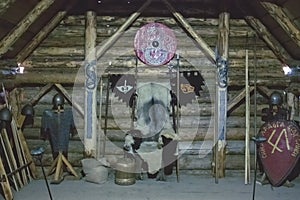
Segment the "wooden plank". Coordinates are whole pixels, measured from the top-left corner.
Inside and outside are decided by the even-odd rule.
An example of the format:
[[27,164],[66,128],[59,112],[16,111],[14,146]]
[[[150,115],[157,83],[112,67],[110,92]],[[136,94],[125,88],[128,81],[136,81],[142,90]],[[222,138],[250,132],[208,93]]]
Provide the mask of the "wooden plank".
[[7,52],[10,46],[11,47],[21,36],[40,15],[45,11],[53,4],[54,0],[41,0],[22,20],[17,24],[13,30],[12,30],[1,40],[0,45],[0,56]]

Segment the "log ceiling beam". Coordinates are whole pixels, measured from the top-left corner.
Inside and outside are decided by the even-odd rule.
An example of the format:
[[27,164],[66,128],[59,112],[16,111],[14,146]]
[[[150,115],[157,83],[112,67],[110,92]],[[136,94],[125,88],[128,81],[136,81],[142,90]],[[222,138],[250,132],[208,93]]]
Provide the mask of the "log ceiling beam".
[[251,16],[246,16],[245,19],[248,24],[254,29],[257,34],[266,44],[271,50],[274,54],[279,60],[282,64],[286,64],[286,63],[288,59],[282,52],[275,44],[275,42],[272,36],[263,24],[257,19]]
[[214,52],[206,42],[196,33],[192,27],[184,18],[181,14],[177,12],[174,8],[168,1],[169,0],[163,0],[167,7],[173,15],[176,20],[180,23],[185,30],[187,32],[188,32],[197,43],[199,47],[202,51],[213,64],[215,64],[216,63],[215,54]]
[[67,12],[65,11],[60,11],[53,17],[47,25],[43,27],[41,31],[35,36],[33,40],[29,43],[21,50],[16,57],[16,59],[18,63],[22,63],[38,46],[47,36],[62,20],[66,15]]
[[26,45],[17,55],[16,57],[17,63],[21,63],[31,55],[31,54],[46,37],[55,29],[64,18],[67,14],[76,4],[79,0],[72,1],[70,0],[60,1],[60,6],[63,6],[65,2],[67,5],[64,11],[58,11],[49,21],[36,35],[33,40]]
[[14,0],[1,0],[0,5],[0,15],[1,15],[6,12],[6,10],[16,1]]
[[290,34],[291,39],[300,47],[300,33],[298,28],[297,27],[291,20],[286,13],[283,8],[276,5],[272,3],[266,2],[261,2],[262,5],[268,12],[276,21],[289,36]]
[[115,43],[130,26],[140,15],[148,6],[152,1],[153,0],[147,0],[139,9],[139,10],[131,15],[127,20],[112,36],[103,44],[97,49],[96,55],[97,59],[100,59],[109,48]]
[[16,25],[14,29],[13,29],[1,40],[0,45],[0,57],[9,50],[9,49],[22,35],[30,26],[37,18],[53,4],[55,0],[41,0],[22,20]]

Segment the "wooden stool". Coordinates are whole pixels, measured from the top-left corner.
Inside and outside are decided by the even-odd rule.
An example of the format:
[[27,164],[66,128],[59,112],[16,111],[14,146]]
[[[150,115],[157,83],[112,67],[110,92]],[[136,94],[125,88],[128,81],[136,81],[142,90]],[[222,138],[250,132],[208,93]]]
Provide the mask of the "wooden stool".
[[76,177],[79,177],[76,172],[72,166],[63,154],[62,152],[59,152],[57,157],[55,159],[50,168],[50,170],[48,174],[48,176],[54,173],[55,172],[54,176],[53,181],[50,182],[53,184],[59,184],[63,179],[62,175],[64,166],[66,166],[71,173],[72,174]]

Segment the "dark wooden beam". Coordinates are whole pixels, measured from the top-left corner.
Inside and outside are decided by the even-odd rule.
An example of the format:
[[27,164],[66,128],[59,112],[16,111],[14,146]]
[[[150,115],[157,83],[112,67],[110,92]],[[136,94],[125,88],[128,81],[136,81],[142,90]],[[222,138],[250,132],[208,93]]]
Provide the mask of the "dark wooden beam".
[[265,2],[261,2],[261,3],[263,6],[268,12],[276,21],[282,28],[291,38],[298,46],[299,48],[300,46],[300,37],[299,30],[295,24],[291,20],[282,7],[280,7],[272,3]]
[[35,20],[54,3],[55,0],[41,0],[36,6],[16,25],[14,29],[9,32],[1,41],[0,44],[0,57],[9,50],[10,47],[20,38],[22,34],[26,32],[26,31]]
[[246,16],[245,19],[248,24],[254,29],[257,34],[267,45],[282,64],[286,64],[288,59],[282,51],[282,50],[279,49],[277,45],[276,45],[272,36],[264,25],[257,19],[252,16]]
[[132,14],[122,26],[104,43],[106,44],[102,44],[97,50],[96,55],[97,59],[101,58],[104,53],[119,39],[126,30],[140,15],[147,7],[151,2],[153,0],[147,0],[142,6],[139,10]]
[[197,42],[198,46],[207,57],[212,63],[216,63],[215,58],[215,54],[214,52],[204,40],[195,32],[190,24],[184,18],[180,13],[176,11],[174,7],[166,0],[163,0],[166,5],[170,11],[173,15],[176,20],[182,25],[186,32],[188,32],[196,42]]

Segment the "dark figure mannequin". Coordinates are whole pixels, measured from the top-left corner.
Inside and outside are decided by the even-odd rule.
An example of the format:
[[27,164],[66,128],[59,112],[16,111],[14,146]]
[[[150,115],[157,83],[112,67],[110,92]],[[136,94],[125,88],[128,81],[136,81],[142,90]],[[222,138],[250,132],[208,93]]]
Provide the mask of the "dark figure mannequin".
[[[68,154],[68,147],[70,135],[75,135],[76,131],[73,119],[72,110],[70,109],[64,109],[64,97],[59,93],[54,96],[52,101],[53,105],[52,110],[45,110],[42,118],[41,135],[42,139],[49,139],[50,144],[54,161],[51,167],[50,171],[48,175],[54,172],[56,166],[56,172],[54,177],[54,181],[51,183],[58,183],[62,181],[63,178],[59,179],[60,173],[60,168],[65,167],[60,164],[63,162],[69,169],[76,178],[78,176],[70,164],[67,160]],[[63,161],[61,163],[60,159]]]
[[[282,96],[279,92],[275,91],[270,95],[269,104],[269,108],[266,108],[262,109],[262,121],[268,122],[280,120],[289,120],[289,112],[283,105],[283,100]],[[298,162],[287,178],[285,184],[284,182],[284,186],[291,187],[294,185],[290,182],[298,176],[299,172],[300,162]],[[264,171],[262,162],[259,156],[258,155],[257,163],[258,161],[258,166],[262,176],[261,182],[264,184],[269,182],[266,176]]]

